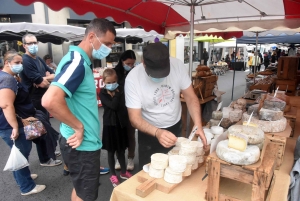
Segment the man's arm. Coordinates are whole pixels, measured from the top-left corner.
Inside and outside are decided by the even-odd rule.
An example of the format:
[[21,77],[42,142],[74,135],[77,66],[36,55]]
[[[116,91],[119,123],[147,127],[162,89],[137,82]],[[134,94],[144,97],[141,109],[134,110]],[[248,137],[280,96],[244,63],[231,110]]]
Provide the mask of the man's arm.
[[165,147],[168,148],[175,145],[177,138],[174,134],[164,129],[161,129],[154,126],[149,123],[143,119],[141,112],[141,109],[138,109],[128,108],[127,107],[130,120],[131,123],[133,127],[138,129],[140,131],[148,134],[152,136],[157,138],[160,144]]
[[74,129],[75,132],[67,141],[72,148],[76,148],[79,147],[83,139],[84,129],[83,123],[79,121],[73,114],[69,109],[65,100],[65,96],[66,96],[65,92],[60,88],[56,86],[50,86],[42,98],[42,106],[48,110],[51,114],[54,117],[60,121]]
[[198,129],[196,133],[197,136],[198,134],[202,141],[204,146],[208,145],[207,144],[206,138],[204,134],[202,126],[201,109],[200,104],[198,98],[194,92],[192,85],[190,85],[187,89],[183,90],[182,89],[182,93],[186,102],[187,107],[191,117],[193,119],[194,125],[198,127]]

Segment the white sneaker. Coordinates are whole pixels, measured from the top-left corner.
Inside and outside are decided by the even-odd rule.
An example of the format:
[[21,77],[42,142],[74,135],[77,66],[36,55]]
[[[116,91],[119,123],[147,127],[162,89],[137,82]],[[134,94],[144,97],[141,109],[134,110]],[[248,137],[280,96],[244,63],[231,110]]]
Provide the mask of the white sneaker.
[[27,193],[21,193],[21,195],[25,195],[24,196],[38,193],[44,190],[46,187],[45,185],[36,185],[36,187],[29,192]]
[[128,158],[127,170],[132,171],[134,168],[134,162],[133,158]]
[[31,174],[31,178],[34,180],[39,176],[36,174]]
[[118,160],[116,160],[115,166],[115,170],[120,170],[121,168]]

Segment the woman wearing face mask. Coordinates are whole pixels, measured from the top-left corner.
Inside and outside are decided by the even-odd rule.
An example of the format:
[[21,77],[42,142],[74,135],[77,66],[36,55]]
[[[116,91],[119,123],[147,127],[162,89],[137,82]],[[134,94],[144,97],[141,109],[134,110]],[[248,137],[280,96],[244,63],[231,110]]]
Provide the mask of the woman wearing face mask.
[[114,167],[115,163],[114,155],[116,152],[119,163],[120,161],[121,170],[120,177],[123,179],[127,179],[131,177],[130,173],[126,171],[125,158],[125,151],[127,147],[128,142],[127,131],[126,127],[129,123],[129,120],[125,103],[125,97],[123,87],[119,86],[117,82],[117,77],[116,72],[112,69],[106,69],[103,73],[103,79],[105,86],[100,93],[100,97],[102,104],[104,108],[103,119],[103,128],[102,141],[103,145],[102,149],[107,150],[108,154],[108,162],[111,170],[111,174],[110,181],[115,188],[119,183],[118,179],[116,175]]
[[[124,88],[125,80],[131,69],[133,69],[135,64],[136,58],[134,51],[130,50],[126,50],[121,56],[119,60],[119,62],[115,68],[114,68],[117,74],[118,78],[118,84]],[[130,123],[127,125],[128,145],[128,157],[127,170],[132,171],[134,168],[134,162],[133,160],[135,156],[135,148],[136,144],[135,135],[135,127],[134,129]],[[121,168],[119,163],[117,159],[115,166],[115,170],[116,168],[117,170],[121,169]]]
[[[22,58],[17,52],[13,51],[8,51],[4,57],[4,64],[3,71],[0,71],[0,136],[11,149],[14,142],[16,145],[27,160],[29,156],[32,146],[32,142],[30,140],[26,140],[23,125],[20,119],[16,117],[16,114],[23,118],[27,118],[35,115],[36,111],[31,101],[27,90],[20,82],[18,75],[23,69],[22,62]],[[35,174],[30,174],[29,167],[25,167],[21,169],[13,172],[13,175],[19,187],[20,187],[21,195],[28,195],[38,193],[44,190],[46,186],[44,185],[36,185],[33,180],[38,176]]]

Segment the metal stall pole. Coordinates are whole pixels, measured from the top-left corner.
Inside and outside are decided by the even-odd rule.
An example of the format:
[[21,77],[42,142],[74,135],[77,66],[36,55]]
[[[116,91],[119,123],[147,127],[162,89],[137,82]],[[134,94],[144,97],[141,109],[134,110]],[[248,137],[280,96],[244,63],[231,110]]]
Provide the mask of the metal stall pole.
[[[192,52],[193,52],[194,29],[194,22],[195,6],[193,3],[190,8],[190,46],[189,69],[189,74],[191,79],[192,79],[192,75],[193,61],[193,56]],[[186,133],[186,137],[189,137],[190,125],[190,115],[188,109],[187,110],[187,118]]]
[[231,101],[233,101],[234,86],[235,80],[235,74],[236,60],[237,46],[237,41],[236,39],[236,44],[234,57],[234,61],[235,61],[233,66],[234,70],[233,77],[232,92]]

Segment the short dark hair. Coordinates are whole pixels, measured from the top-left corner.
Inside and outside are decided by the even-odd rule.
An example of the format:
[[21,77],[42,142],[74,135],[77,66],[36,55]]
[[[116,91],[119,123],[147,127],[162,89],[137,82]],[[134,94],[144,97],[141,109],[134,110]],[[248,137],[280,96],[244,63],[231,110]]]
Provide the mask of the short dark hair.
[[48,59],[52,59],[52,57],[48,54],[44,56],[43,59],[45,61]]
[[136,58],[135,54],[133,50],[126,50],[125,53],[124,51],[120,57],[119,62],[124,61],[128,59],[132,59],[136,60]]
[[22,38],[22,43],[25,44],[26,44],[26,42],[25,38],[28,37],[37,37],[33,34],[29,33],[27,34],[25,34]]
[[107,30],[108,31],[112,33],[116,36],[116,31],[112,23],[109,21],[105,19],[101,18],[95,18],[90,22],[86,28],[85,32],[85,36],[87,36],[91,31],[96,32],[94,33],[101,35],[99,36],[106,34]]

